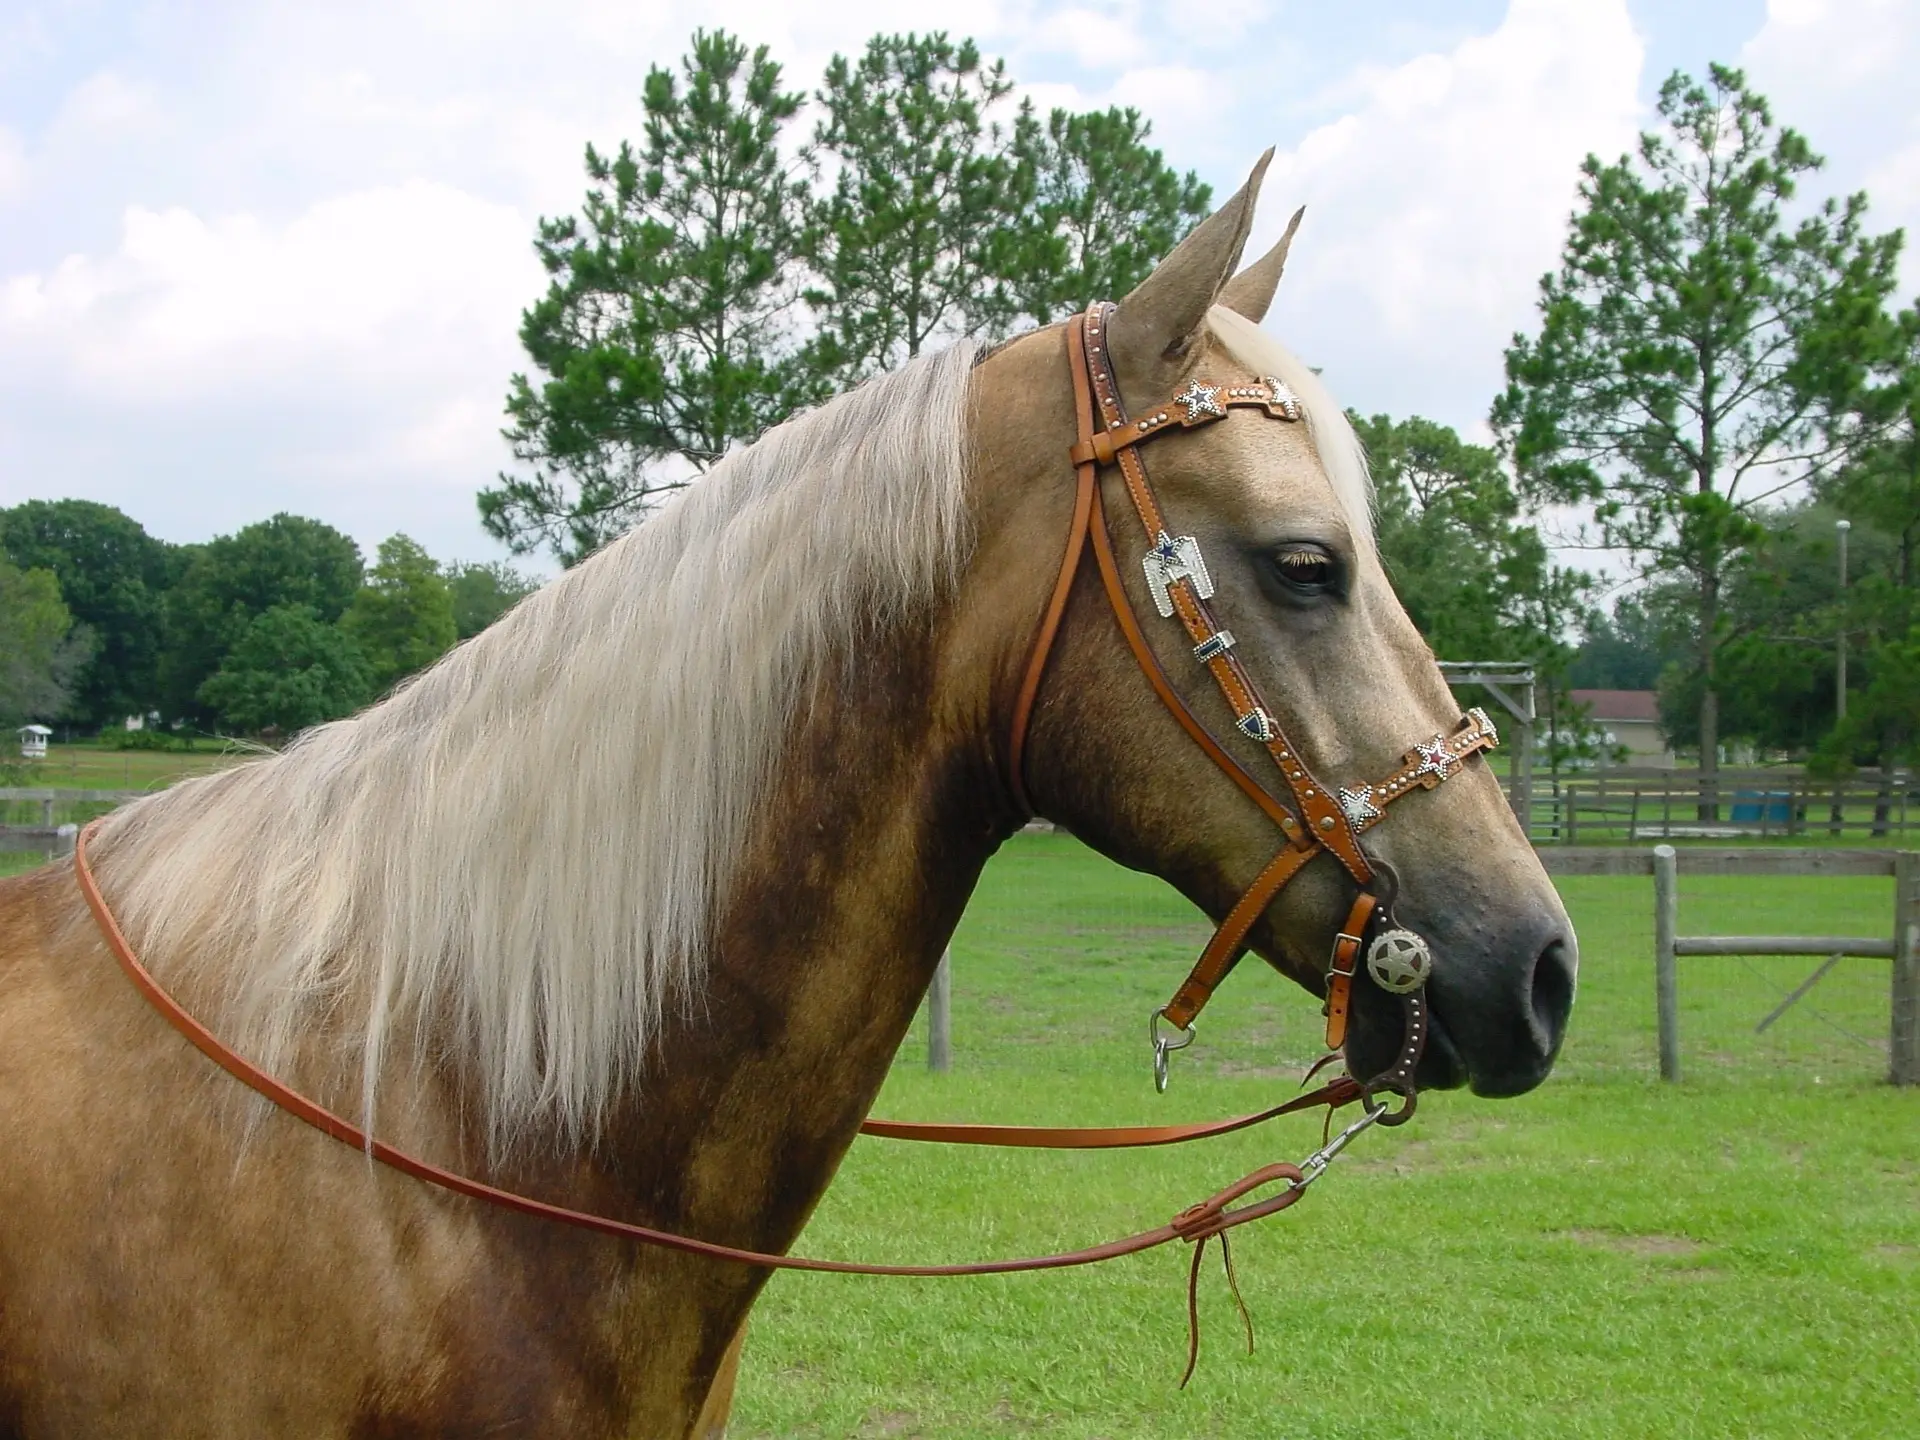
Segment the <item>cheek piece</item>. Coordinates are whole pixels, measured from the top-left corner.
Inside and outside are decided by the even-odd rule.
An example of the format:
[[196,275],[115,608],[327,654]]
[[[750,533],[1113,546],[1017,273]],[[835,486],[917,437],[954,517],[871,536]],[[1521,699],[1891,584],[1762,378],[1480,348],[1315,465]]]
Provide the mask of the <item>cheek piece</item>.
[[[1380,1123],[1403,1121],[1414,1108],[1413,1078],[1427,1030],[1423,991],[1433,962],[1426,940],[1391,919],[1391,887],[1360,845],[1359,834],[1381,822],[1389,804],[1416,789],[1430,789],[1459,773],[1474,754],[1495,748],[1498,733],[1482,709],[1470,709],[1454,728],[1415,745],[1387,778],[1333,789],[1321,782],[1292,742],[1208,605],[1216,587],[1195,536],[1177,534],[1165,517],[1144,466],[1140,448],[1155,437],[1226,420],[1235,409],[1290,424],[1303,418],[1299,398],[1275,375],[1221,383],[1195,377],[1173,398],[1132,419],[1122,402],[1105,344],[1112,304],[1101,301],[1069,322],[1068,347],[1079,437],[1068,453],[1076,474],[1076,501],[1063,559],[1015,701],[1008,755],[1008,786],[1027,813],[1033,813],[1024,778],[1026,739],[1039,689],[1085,549],[1091,548],[1116,622],[1150,687],[1194,742],[1277,826],[1285,842],[1229,911],[1171,1001],[1153,1012],[1149,1024],[1156,1086],[1166,1089],[1169,1054],[1193,1042],[1196,1017],[1245,951],[1247,934],[1289,881],[1322,852],[1332,855],[1357,887],[1345,920],[1332,939],[1326,977],[1326,1043],[1330,1054],[1345,1047],[1354,980],[1363,951],[1372,983],[1404,1000],[1407,1041],[1394,1065],[1364,1087],[1402,1096],[1402,1105]],[[1243,739],[1262,749],[1280,777],[1279,795],[1251,774],[1193,713],[1162,667],[1141,626],[1115,556],[1099,481],[1106,467],[1117,467],[1147,546],[1141,563],[1147,594],[1159,616],[1182,626],[1193,659],[1213,678]]]

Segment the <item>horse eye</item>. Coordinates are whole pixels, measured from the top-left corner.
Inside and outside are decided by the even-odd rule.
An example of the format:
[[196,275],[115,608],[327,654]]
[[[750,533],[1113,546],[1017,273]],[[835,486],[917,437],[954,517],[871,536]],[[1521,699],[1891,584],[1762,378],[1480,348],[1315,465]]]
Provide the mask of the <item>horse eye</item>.
[[1305,593],[1317,593],[1331,588],[1335,579],[1334,561],[1325,551],[1316,546],[1296,544],[1280,550],[1274,560],[1280,578],[1292,588]]

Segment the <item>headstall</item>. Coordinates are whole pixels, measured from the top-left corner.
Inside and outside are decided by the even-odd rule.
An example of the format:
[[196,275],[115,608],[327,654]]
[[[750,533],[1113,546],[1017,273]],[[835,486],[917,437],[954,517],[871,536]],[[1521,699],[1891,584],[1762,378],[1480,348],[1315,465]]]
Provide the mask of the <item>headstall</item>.
[[[1236,1302],[1228,1232],[1293,1205],[1351,1141],[1371,1125],[1404,1121],[1414,1104],[1414,1077],[1428,1029],[1420,990],[1432,965],[1423,940],[1383,924],[1375,871],[1356,840],[1397,797],[1451,778],[1471,755],[1497,743],[1482,711],[1471,710],[1458,729],[1415,747],[1395,774],[1376,784],[1328,792],[1292,746],[1206,604],[1214,585],[1194,537],[1174,535],[1163,519],[1137,451],[1148,438],[1224,419],[1232,408],[1254,408],[1273,418],[1297,422],[1302,408],[1274,376],[1226,387],[1195,379],[1172,401],[1134,422],[1125,416],[1103,341],[1110,304],[1070,321],[1069,346],[1079,419],[1074,520],[1063,562],[1017,699],[1010,752],[1010,784],[1028,810],[1022,767],[1028,723],[1083,551],[1090,540],[1119,627],[1153,689],[1200,747],[1278,826],[1288,841],[1229,912],[1184,983],[1152,1019],[1156,1084],[1165,1089],[1167,1054],[1191,1042],[1196,1014],[1244,951],[1245,935],[1282,887],[1322,849],[1334,855],[1361,889],[1334,944],[1328,987],[1328,1047],[1336,1052],[1344,1042],[1351,985],[1363,944],[1374,981],[1405,1000],[1406,1026],[1400,1052],[1388,1070],[1364,1083],[1344,1074],[1267,1110],[1213,1122],[1135,1127],[1049,1127],[866,1120],[862,1133],[896,1139],[1029,1148],[1110,1149],[1168,1145],[1226,1134],[1309,1108],[1328,1107],[1328,1128],[1320,1147],[1300,1162],[1264,1165],[1157,1227],[1083,1249],[1004,1260],[917,1266],[827,1260],[735,1247],[541,1201],[450,1171],[384,1143],[244,1058],[183,1008],[142,964],[97,885],[87,853],[97,819],[78,835],[74,857],[77,882],[112,954],[141,995],[208,1059],[294,1117],[380,1162],[431,1185],[518,1213],[682,1253],[763,1268],[897,1276],[991,1274],[1082,1266],[1180,1241],[1194,1246],[1188,1279],[1189,1350],[1185,1386],[1198,1349],[1197,1279],[1206,1244],[1219,1238]],[[1179,698],[1140,631],[1120,577],[1100,502],[1098,471],[1117,463],[1149,541],[1144,570],[1157,610],[1185,626],[1195,652],[1229,699],[1239,731],[1268,750],[1293,801],[1291,811],[1240,766]],[[1363,1112],[1338,1133],[1330,1131],[1332,1111],[1358,1101]],[[1398,1109],[1376,1095],[1399,1095]]]
[[[1033,709],[1085,550],[1090,544],[1115,621],[1152,690],[1204,753],[1278,826],[1286,842],[1231,908],[1172,999],[1148,1020],[1156,1086],[1166,1088],[1168,1055],[1192,1043],[1197,1015],[1244,953],[1247,934],[1286,884],[1323,850],[1334,857],[1359,888],[1332,945],[1326,988],[1326,1045],[1330,1055],[1345,1046],[1353,980],[1364,947],[1369,976],[1385,991],[1405,998],[1408,1040],[1427,1028],[1422,991],[1433,964],[1425,940],[1391,922],[1391,900],[1357,836],[1382,820],[1388,805],[1416,789],[1431,789],[1460,772],[1469,757],[1497,745],[1497,732],[1482,709],[1470,709],[1451,734],[1441,733],[1406,752],[1399,768],[1381,781],[1334,789],[1322,784],[1288,736],[1208,604],[1216,587],[1195,536],[1178,534],[1165,517],[1145,469],[1140,449],[1150,440],[1224,420],[1237,408],[1292,424],[1304,418],[1300,400],[1277,375],[1219,384],[1195,377],[1173,398],[1136,419],[1124,407],[1106,347],[1113,304],[1101,301],[1068,323],[1067,343],[1079,435],[1069,454],[1076,471],[1075,508],[1061,565],[1016,697],[1011,726],[1007,779],[1017,799],[1031,815],[1023,765]],[[1184,628],[1193,658],[1209,673],[1229,705],[1237,731],[1264,750],[1279,773],[1290,807],[1247,771],[1192,711],[1167,677],[1139,624],[1121,576],[1107,526],[1099,477],[1103,466],[1117,466],[1147,542],[1142,568],[1156,611]],[[1404,1121],[1414,1105],[1412,1070],[1398,1063],[1366,1086],[1397,1092],[1404,1102],[1383,1124]]]

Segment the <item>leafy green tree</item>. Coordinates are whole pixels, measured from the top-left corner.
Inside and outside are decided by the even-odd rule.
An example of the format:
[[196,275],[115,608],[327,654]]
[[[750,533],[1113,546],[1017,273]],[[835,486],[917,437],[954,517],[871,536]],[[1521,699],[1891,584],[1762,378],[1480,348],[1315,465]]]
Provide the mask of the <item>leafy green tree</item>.
[[[1835,711],[1833,640],[1841,624],[1833,511],[1821,505],[1797,503],[1755,514],[1763,528],[1757,539],[1727,571],[1722,610],[1723,631],[1719,659],[1721,739],[1747,741],[1759,748],[1805,754],[1831,730]],[[1661,678],[1662,724],[1677,745],[1698,744],[1697,718],[1701,676],[1696,666],[1671,665]],[[1681,610],[1686,597],[1668,592],[1667,604]],[[1865,550],[1878,551],[1870,536]]]
[[1626,553],[1643,577],[1682,578],[1692,593],[1690,636],[1699,685],[1698,730],[1703,771],[1717,768],[1725,591],[1730,567],[1763,533],[1756,506],[1837,457],[1821,416],[1846,382],[1840,358],[1864,346],[1892,282],[1900,237],[1864,235],[1865,196],[1822,202],[1794,224],[1784,216],[1801,178],[1822,164],[1799,133],[1775,125],[1769,107],[1737,71],[1715,65],[1703,86],[1676,72],[1661,89],[1662,130],[1642,135],[1637,154],[1607,165],[1588,157],[1559,271],[1541,280],[1541,330],[1535,338],[1516,335],[1507,355],[1508,388],[1493,406],[1493,426],[1534,498],[1591,506],[1602,544]]
[[1662,671],[1672,657],[1674,638],[1640,595],[1625,595],[1615,601],[1610,614],[1595,610],[1584,623],[1582,640],[1565,677],[1569,688],[1653,690],[1659,682]]
[[1525,660],[1547,670],[1563,670],[1572,653],[1562,637],[1585,616],[1587,583],[1577,572],[1554,566],[1538,530],[1522,516],[1520,503],[1493,450],[1463,441],[1451,428],[1417,417],[1398,422],[1382,414],[1369,419],[1350,416],[1368,452],[1375,483],[1378,543],[1385,566],[1412,619],[1438,655],[1450,659]]
[[1855,460],[1826,479],[1820,488],[1824,502],[1853,523],[1850,559],[1853,575],[1841,621],[1857,644],[1859,690],[1849,692],[1846,718],[1823,745],[1823,759],[1836,769],[1850,763],[1875,763],[1885,769],[1920,758],[1920,304],[1901,312],[1888,326],[1890,341],[1878,383],[1856,389],[1840,423],[1858,440]]
[[724,32],[697,31],[677,73],[653,67],[645,80],[645,139],[639,149],[624,141],[612,158],[587,147],[588,192],[580,215],[541,221],[536,249],[551,279],[547,295],[522,315],[521,340],[541,380],[515,374],[507,400],[507,439],[529,474],[505,476],[478,496],[483,525],[519,554],[547,547],[566,565],[582,559],[727,453],[821,393],[815,359],[790,328],[805,185],[789,177],[778,143],[804,96],[782,89],[779,64]]
[[69,704],[74,683],[91,651],[91,639],[83,627],[77,627],[62,598],[56,576],[51,569],[22,570],[0,555],[0,725],[8,729],[28,721],[46,722],[63,714]]
[[1043,125],[1029,104],[1023,104],[1014,124],[1012,192],[996,234],[989,265],[998,278],[997,299],[1003,318],[1023,317],[1040,326],[1081,310],[1097,299],[1119,299],[1139,284],[1210,207],[1211,189],[1191,171],[1181,176],[1147,142],[1152,126],[1131,108],[1076,114],[1056,107]]
[[843,378],[855,379],[895,367],[942,333],[979,331],[1001,316],[992,282],[996,237],[1006,223],[1015,170],[999,127],[986,117],[1013,89],[1002,62],[985,64],[972,40],[954,43],[943,33],[875,36],[857,61],[834,55],[816,99],[825,113],[815,133],[817,158],[832,168],[832,186],[809,207],[808,252],[820,282],[809,291]]
[[58,578],[60,596],[76,621],[88,628],[95,641],[91,657],[74,679],[70,715],[89,727],[115,724],[128,714],[143,714],[159,702],[159,665],[162,602],[173,573],[172,547],[146,533],[138,523],[115,508],[87,500],[69,499],[53,501],[29,501],[0,513],[0,552],[22,569],[45,568]]
[[539,588],[538,582],[503,562],[449,563],[444,572],[451,597],[455,624],[459,639],[469,639],[489,626],[516,603]]
[[243,733],[291,735],[311,726],[349,714],[371,698],[373,682],[364,659],[353,639],[309,604],[273,604],[250,619],[224,657],[218,670],[201,685],[199,700],[224,726]]
[[1368,454],[1375,483],[1377,538],[1383,565],[1415,624],[1437,655],[1454,660],[1530,661],[1539,679],[1550,763],[1591,748],[1577,740],[1569,750],[1562,737],[1582,735],[1580,719],[1566,701],[1564,675],[1573,651],[1564,638],[1586,615],[1588,581],[1575,572],[1554,566],[1537,529],[1523,517],[1514,489],[1492,449],[1465,442],[1451,428],[1417,417],[1398,422],[1382,414],[1368,419],[1349,413]]
[[213,719],[198,693],[254,618],[273,607],[292,605],[309,607],[323,624],[334,624],[346,610],[362,584],[362,556],[354,540],[319,521],[283,513],[189,550],[178,582],[167,593],[165,608],[166,645],[161,664],[163,707],[168,716],[207,723]]
[[365,662],[374,691],[379,694],[435,661],[456,643],[458,636],[451,590],[440,569],[423,548],[404,534],[396,534],[380,544],[375,564],[367,571],[366,580],[341,618],[340,627],[355,642]]

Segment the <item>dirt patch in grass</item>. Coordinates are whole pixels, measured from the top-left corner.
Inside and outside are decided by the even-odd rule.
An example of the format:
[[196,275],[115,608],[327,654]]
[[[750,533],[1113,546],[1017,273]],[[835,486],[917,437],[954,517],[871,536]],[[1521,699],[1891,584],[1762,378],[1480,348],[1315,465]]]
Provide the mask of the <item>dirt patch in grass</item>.
[[1653,1234],[1639,1235],[1625,1235],[1612,1232],[1577,1228],[1559,1232],[1556,1238],[1567,1239],[1592,1248],[1599,1248],[1642,1258],[1692,1258],[1704,1253],[1706,1246],[1685,1236]]
[[1869,1252],[1874,1258],[1897,1262],[1912,1262],[1920,1257],[1920,1247],[1905,1243],[1890,1242],[1874,1245]]
[[868,1412],[863,1419],[858,1435],[876,1440],[902,1440],[920,1433],[921,1418],[913,1412],[896,1410]]
[[1365,1171],[1388,1171],[1396,1175],[1405,1176],[1417,1172],[1435,1171],[1466,1158],[1456,1143],[1440,1145],[1431,1140],[1417,1139],[1403,1144],[1390,1153],[1379,1152],[1366,1154],[1354,1162],[1354,1168]]

